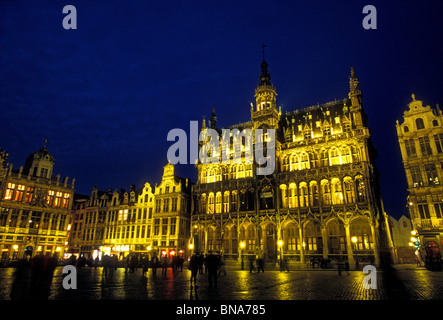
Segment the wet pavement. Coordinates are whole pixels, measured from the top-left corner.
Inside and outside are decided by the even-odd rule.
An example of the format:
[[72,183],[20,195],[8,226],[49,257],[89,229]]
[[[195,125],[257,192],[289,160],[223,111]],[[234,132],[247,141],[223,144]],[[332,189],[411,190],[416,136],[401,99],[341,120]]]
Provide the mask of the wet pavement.
[[24,299],[35,300],[104,300],[108,301],[173,300],[197,301],[210,300],[346,300],[443,300],[443,272],[430,271],[416,265],[397,265],[391,270],[377,269],[376,289],[366,289],[363,284],[366,274],[359,270],[342,271],[340,275],[336,269],[325,269],[295,268],[288,272],[281,272],[277,270],[266,270],[260,273],[241,270],[237,268],[227,268],[226,274],[219,275],[217,288],[209,288],[207,274],[198,274],[198,288],[190,286],[190,271],[185,268],[180,272],[169,269],[164,276],[159,268],[155,277],[150,269],[144,276],[140,268],[133,273],[126,272],[124,268],[117,268],[112,275],[106,275],[101,267],[76,269],[76,289],[65,289],[62,282],[67,275],[63,273],[63,267],[57,267],[52,276],[38,278],[32,277],[30,269],[0,268],[0,300],[20,300]]

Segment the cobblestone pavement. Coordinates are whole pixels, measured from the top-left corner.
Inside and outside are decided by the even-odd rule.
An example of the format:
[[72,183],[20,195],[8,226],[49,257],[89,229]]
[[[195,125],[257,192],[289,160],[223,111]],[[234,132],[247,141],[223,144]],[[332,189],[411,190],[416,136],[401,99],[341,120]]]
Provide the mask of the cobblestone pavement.
[[203,274],[198,276],[198,289],[190,286],[190,271],[185,269],[181,272],[173,272],[170,268],[164,276],[159,268],[155,278],[150,270],[144,277],[140,268],[133,273],[126,272],[122,267],[115,270],[112,276],[105,277],[102,268],[91,268],[87,267],[77,270],[77,289],[65,290],[62,285],[65,275],[62,267],[56,267],[53,277],[37,285],[33,285],[29,268],[17,273],[17,269],[11,268],[0,269],[0,300],[36,299],[53,300],[195,300],[382,300],[386,299],[409,300],[443,300],[443,272],[436,272],[412,265],[397,265],[391,271],[377,269],[377,289],[365,289],[362,282],[366,275],[361,271],[341,272],[340,276],[337,270],[301,269],[288,272],[268,271],[258,273],[228,268],[226,275],[222,274],[218,279],[218,288],[209,288],[207,276]]

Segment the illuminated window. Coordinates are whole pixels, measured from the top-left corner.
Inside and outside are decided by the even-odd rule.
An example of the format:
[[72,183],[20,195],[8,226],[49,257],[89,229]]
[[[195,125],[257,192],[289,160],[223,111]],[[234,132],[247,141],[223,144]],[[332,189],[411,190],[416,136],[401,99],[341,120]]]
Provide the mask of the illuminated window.
[[230,207],[230,211],[232,212],[236,212],[237,210],[237,193],[238,192],[235,191],[231,192],[230,197],[230,203],[231,201]]
[[331,165],[339,165],[341,163],[340,160],[340,154],[338,149],[333,149],[330,151],[331,155],[330,157],[331,161]]
[[216,197],[216,213],[221,213],[221,203],[222,199],[221,192],[217,192]]
[[62,208],[68,208],[69,201],[70,195],[69,193],[64,193],[62,203]]
[[343,202],[343,196],[341,182],[337,180],[336,181],[332,183],[334,195],[333,202],[335,204],[342,204]]
[[290,161],[290,171],[299,170],[299,163],[298,156],[294,154],[292,156],[291,154]]
[[55,193],[55,191],[50,190],[48,191],[47,204],[50,206],[54,205],[53,204]]
[[63,193],[61,192],[56,192],[56,194],[54,204],[55,207],[59,207],[61,204],[61,199],[63,195]]
[[301,156],[300,161],[300,168],[301,170],[305,169],[309,169],[309,158],[307,154],[305,153],[304,152]]
[[354,182],[350,179],[345,179],[344,182],[345,191],[346,201],[348,203],[354,203],[355,201],[355,197]]
[[420,167],[418,166],[414,166],[410,168],[411,175],[413,186],[414,187],[418,187],[423,185],[422,175],[421,174]]
[[14,201],[21,202],[23,198],[25,187],[24,185],[17,185],[17,187],[14,197]]
[[289,169],[289,158],[288,156],[284,156],[282,160],[282,171],[288,171]]
[[323,203],[326,205],[331,205],[331,193],[329,181],[325,180],[322,180],[321,185],[322,189]]
[[427,177],[427,181],[429,185],[438,185],[439,183],[439,179],[437,173],[435,164],[425,164],[424,166]]
[[208,197],[208,202],[207,213],[212,214],[214,213],[214,194],[212,193],[210,193]]
[[154,219],[154,235],[159,235],[160,231],[160,219]]
[[366,189],[365,184],[362,178],[358,178],[357,180],[356,178],[357,194],[357,201],[360,202],[365,202],[366,200]]
[[294,208],[299,206],[298,195],[298,190],[296,185],[294,184],[290,184],[288,191],[288,204],[289,208]]
[[13,193],[15,188],[15,184],[13,183],[9,183],[8,182],[6,191],[5,193],[4,200],[12,200]]
[[32,200],[34,191],[34,187],[26,187],[25,197],[24,198],[24,202],[30,203]]
[[311,182],[310,185],[310,204],[313,206],[318,206],[319,204],[319,196],[318,187],[316,182]]
[[169,231],[170,235],[175,235],[176,233],[176,218],[171,218],[170,221],[170,229]]
[[299,188],[300,192],[300,207],[305,207],[309,206],[308,200],[308,188],[306,183],[301,183]]
[[223,200],[223,211],[225,212],[229,212],[230,199],[229,192],[230,191],[226,191],[225,193],[224,191]]
[[156,199],[156,212],[159,213],[161,212],[161,199]]
[[350,149],[349,147],[345,147],[341,149],[341,158],[342,164],[352,163],[352,158],[351,154]]

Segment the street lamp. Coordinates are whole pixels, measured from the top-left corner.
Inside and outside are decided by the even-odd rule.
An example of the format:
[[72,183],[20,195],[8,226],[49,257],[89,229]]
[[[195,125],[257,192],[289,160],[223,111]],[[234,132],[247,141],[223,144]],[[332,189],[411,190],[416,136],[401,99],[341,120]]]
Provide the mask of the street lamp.
[[243,250],[245,246],[245,244],[246,243],[242,242],[240,244],[240,248],[241,264],[241,270],[244,270],[244,263]]

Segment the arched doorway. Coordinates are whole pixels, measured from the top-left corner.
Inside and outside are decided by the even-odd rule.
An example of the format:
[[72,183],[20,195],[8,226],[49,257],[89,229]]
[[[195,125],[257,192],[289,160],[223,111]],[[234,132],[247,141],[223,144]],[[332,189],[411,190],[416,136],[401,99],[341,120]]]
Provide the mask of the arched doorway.
[[268,223],[265,228],[264,231],[264,240],[263,238],[265,245],[265,259],[270,260],[275,260],[276,258],[276,229],[274,224],[272,223]]

